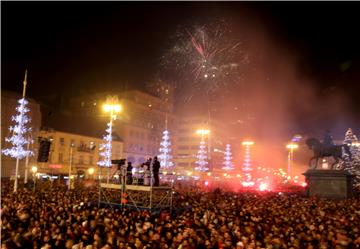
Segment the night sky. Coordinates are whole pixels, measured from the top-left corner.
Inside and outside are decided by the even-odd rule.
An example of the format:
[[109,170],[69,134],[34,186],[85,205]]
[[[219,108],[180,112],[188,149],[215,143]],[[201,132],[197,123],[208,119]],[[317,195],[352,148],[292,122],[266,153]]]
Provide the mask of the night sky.
[[[29,82],[28,95],[40,101],[46,100],[49,95],[60,95],[69,96],[87,92],[116,89],[125,84],[144,89],[144,83],[155,78],[161,70],[160,59],[167,49],[172,46],[170,38],[179,26],[218,18],[229,20],[237,32],[243,32],[245,48],[249,48],[250,62],[243,74],[243,85],[261,78],[273,80],[279,90],[283,89],[291,93],[300,89],[298,81],[306,81],[307,92],[299,97],[312,99],[310,106],[302,108],[302,103],[299,99],[292,111],[284,110],[278,116],[289,117],[289,123],[297,123],[288,127],[290,131],[303,130],[307,132],[318,123],[318,129],[333,128],[343,129],[349,125],[356,125],[355,130],[359,128],[360,54],[359,22],[360,2],[253,2],[104,2],[2,2],[2,84],[1,88],[21,92],[22,81],[25,68],[29,69]],[[267,95],[269,88],[259,86],[260,91],[253,91],[254,102],[258,104],[255,92]],[[307,116],[322,117],[301,123]],[[260,103],[256,111],[260,117],[262,113]],[[278,104],[282,106],[291,103],[290,99]],[[292,83],[284,83],[289,78],[297,80]],[[335,116],[345,110],[346,114],[338,118]],[[340,102],[342,107],[338,108]]]

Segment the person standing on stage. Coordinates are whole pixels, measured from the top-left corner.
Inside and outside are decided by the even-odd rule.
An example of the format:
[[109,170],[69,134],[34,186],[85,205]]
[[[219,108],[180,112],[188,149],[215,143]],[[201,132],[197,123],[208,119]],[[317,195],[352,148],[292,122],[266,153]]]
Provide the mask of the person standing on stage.
[[152,171],[153,169],[154,181],[154,186],[159,186],[159,175],[160,163],[157,158],[155,155],[153,163],[153,167]]
[[150,185],[151,176],[150,174],[150,170],[151,166],[152,158],[148,158],[146,162],[142,165],[144,165],[143,169],[144,167],[143,183],[145,185]]
[[127,169],[127,174],[126,172],[127,180],[127,184],[132,184],[132,171],[133,167],[131,162],[128,162]]

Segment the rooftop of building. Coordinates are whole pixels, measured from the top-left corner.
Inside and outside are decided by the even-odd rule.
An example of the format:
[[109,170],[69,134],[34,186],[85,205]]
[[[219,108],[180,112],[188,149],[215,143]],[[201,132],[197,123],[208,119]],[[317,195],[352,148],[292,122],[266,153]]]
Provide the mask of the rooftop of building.
[[[48,129],[63,132],[70,133],[92,137],[98,138],[102,139],[105,132],[106,127],[107,123],[104,119],[100,119],[95,117],[88,116],[84,116],[68,115],[60,113],[54,114],[49,113],[45,115],[43,113],[43,125],[42,129]],[[114,132],[113,135],[113,140],[116,141],[123,142],[123,139],[119,135]]]

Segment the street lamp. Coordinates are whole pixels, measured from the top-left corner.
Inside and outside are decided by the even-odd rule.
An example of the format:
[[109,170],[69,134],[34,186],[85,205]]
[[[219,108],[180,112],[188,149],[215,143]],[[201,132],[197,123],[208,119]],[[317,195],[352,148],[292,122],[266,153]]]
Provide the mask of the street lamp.
[[196,129],[196,134],[201,134],[202,136],[206,135],[210,133],[210,130],[206,129],[198,129],[197,131]]
[[93,176],[95,169],[94,171],[94,167],[93,169],[92,167],[88,169],[88,173],[90,176],[90,178],[92,178],[92,174]]
[[291,170],[293,162],[293,154],[294,150],[298,148],[299,147],[298,144],[294,143],[290,142],[292,143],[287,144],[286,147],[289,151],[288,156],[288,164],[287,175],[291,177]]
[[254,144],[254,142],[252,141],[244,141],[243,140],[242,145],[246,146],[250,146]]
[[34,185],[33,186],[33,191],[35,192],[36,179],[36,175],[38,168],[36,166],[32,166],[31,170],[33,174]]
[[109,96],[106,101],[106,102],[103,106],[103,111],[109,113],[110,120],[108,124],[107,134],[104,138],[105,142],[104,147],[104,151],[99,154],[104,157],[103,161],[101,161],[97,164],[100,166],[104,166],[108,168],[107,184],[108,182],[109,184],[111,163],[112,143],[112,136],[113,120],[116,120],[116,114],[121,112],[122,110],[122,106],[118,103],[118,99],[117,96]]

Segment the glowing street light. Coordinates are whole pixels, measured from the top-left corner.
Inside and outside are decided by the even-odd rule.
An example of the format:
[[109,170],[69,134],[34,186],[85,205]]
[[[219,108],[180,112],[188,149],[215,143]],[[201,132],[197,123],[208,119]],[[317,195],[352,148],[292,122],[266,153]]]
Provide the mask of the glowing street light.
[[246,146],[250,146],[254,144],[254,142],[252,141],[244,141],[243,140],[242,145]]
[[94,174],[95,170],[95,169],[91,167],[91,168],[88,169],[88,173],[90,176],[91,179],[93,174]]
[[206,129],[198,129],[197,131],[196,129],[196,134],[199,134],[203,136],[209,134],[210,132],[210,130]]
[[291,176],[291,170],[293,163],[293,153],[295,149],[298,149],[298,144],[294,143],[290,142],[292,143],[287,144],[286,147],[289,151],[288,156],[288,167],[287,172],[288,176]]
[[293,150],[298,148],[298,145],[294,143],[290,143],[286,145],[287,150],[288,149],[292,149]]
[[31,170],[33,174],[37,174],[36,173],[38,169],[36,166],[32,166]]
[[104,112],[108,112],[119,113],[122,111],[122,106],[118,104],[104,104],[103,107]]

